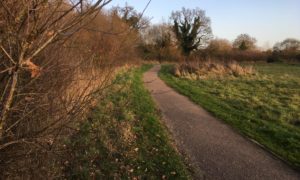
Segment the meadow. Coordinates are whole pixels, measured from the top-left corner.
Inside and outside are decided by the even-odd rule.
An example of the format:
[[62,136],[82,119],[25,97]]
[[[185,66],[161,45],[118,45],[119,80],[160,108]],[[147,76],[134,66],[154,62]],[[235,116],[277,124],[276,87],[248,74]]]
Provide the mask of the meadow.
[[278,64],[256,63],[254,66],[256,73],[255,75],[245,76],[240,77],[224,76],[224,77],[193,80],[180,77],[176,77],[171,73],[173,66],[169,65],[162,66],[159,76],[170,86],[180,93],[188,97],[195,103],[200,105],[215,116],[228,124],[242,134],[256,141],[295,167],[300,167],[300,74],[300,65],[290,64]]

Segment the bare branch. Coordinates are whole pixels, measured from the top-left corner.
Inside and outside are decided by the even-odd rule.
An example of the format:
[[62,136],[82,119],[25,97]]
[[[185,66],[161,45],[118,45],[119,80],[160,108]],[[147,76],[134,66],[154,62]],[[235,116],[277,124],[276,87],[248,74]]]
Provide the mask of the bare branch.
[[5,54],[8,58],[13,64],[17,64],[16,63],[13,59],[3,47],[4,46],[0,46],[0,47]]

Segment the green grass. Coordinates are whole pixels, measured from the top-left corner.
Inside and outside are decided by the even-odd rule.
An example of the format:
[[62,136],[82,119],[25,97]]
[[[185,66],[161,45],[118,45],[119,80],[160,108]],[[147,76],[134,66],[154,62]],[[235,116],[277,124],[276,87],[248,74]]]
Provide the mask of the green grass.
[[71,138],[67,143],[70,148],[70,155],[65,166],[65,173],[67,178],[76,179],[132,179],[136,178],[141,179],[189,179],[189,173],[181,157],[171,144],[166,130],[160,121],[160,116],[150,95],[143,85],[142,74],[152,66],[150,65],[145,65],[128,72],[122,73],[116,78],[114,86],[108,90],[105,96],[92,111],[88,120],[80,124],[80,131]]
[[159,75],[168,85],[172,87],[180,93],[188,97],[194,102],[206,109],[218,118],[231,125],[241,133],[255,140],[269,149],[276,154],[284,159],[296,168],[300,168],[300,74],[300,65],[270,64],[254,65],[258,72],[258,75],[250,77],[238,77],[240,78],[226,77],[217,79],[197,80],[191,80],[175,77],[170,73],[172,66],[168,65],[163,66]]

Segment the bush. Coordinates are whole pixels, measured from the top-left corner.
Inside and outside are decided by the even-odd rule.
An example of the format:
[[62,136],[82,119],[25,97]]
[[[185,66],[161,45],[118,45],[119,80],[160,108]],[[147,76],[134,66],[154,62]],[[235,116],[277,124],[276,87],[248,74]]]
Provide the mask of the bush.
[[277,63],[275,62],[279,63],[277,62],[283,62],[283,61],[280,57],[280,56],[273,53],[273,54],[268,57],[267,60],[268,63]]
[[296,57],[297,61],[299,61],[300,63],[300,52]]
[[299,52],[295,51],[273,51],[273,53],[269,55],[267,61],[268,63],[283,62],[300,62],[300,56]]
[[[79,5],[74,5],[69,1],[62,0],[52,1],[39,1],[31,0],[25,1],[12,0],[3,2],[4,6],[0,6],[0,39],[1,51],[6,50],[10,55],[0,56],[0,92],[1,96],[0,105],[0,179],[40,179],[45,176],[49,179],[56,179],[61,172],[59,162],[66,152],[63,143],[64,139],[76,132],[76,124],[84,119],[92,103],[101,96],[106,88],[112,85],[112,78],[119,67],[135,59],[135,46],[138,35],[136,31],[130,31],[130,27],[119,17],[109,13],[98,12],[100,7],[91,8],[87,6],[84,12],[79,13]],[[36,5],[34,13],[24,13]],[[23,54],[20,50],[20,44],[31,41],[22,48]],[[5,6],[13,12],[8,14]],[[12,63],[13,59],[20,61],[19,63]],[[12,84],[12,75],[15,76]]]

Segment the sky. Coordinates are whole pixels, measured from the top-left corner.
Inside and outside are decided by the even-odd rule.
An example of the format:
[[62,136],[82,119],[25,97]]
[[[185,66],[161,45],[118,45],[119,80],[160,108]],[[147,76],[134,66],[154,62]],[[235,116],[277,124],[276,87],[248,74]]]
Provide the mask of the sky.
[[[257,39],[257,45],[265,49],[272,47],[274,43],[282,41],[287,38],[293,38],[300,39],[300,0],[152,0],[150,6],[145,10],[145,15],[151,18],[151,22],[154,24],[164,21],[169,21],[169,17],[172,11],[180,10],[183,7],[190,8],[194,8],[198,7],[206,11],[206,15],[211,18],[211,25],[214,37],[227,39],[233,41],[239,34],[246,33]],[[126,2],[131,6],[134,6],[137,11],[142,12],[149,0],[112,0],[109,7],[117,5],[124,6]]]

